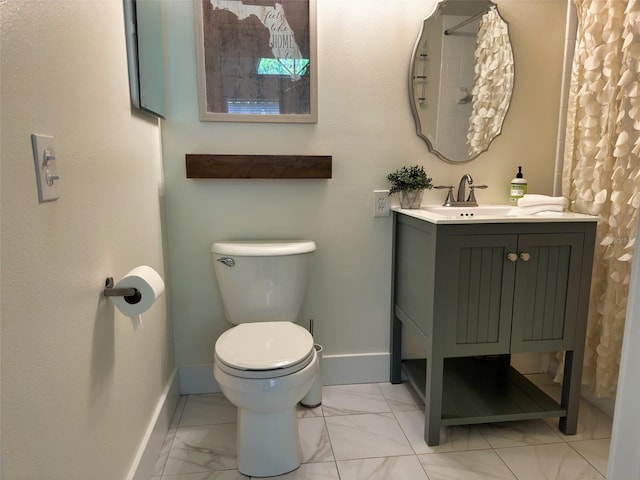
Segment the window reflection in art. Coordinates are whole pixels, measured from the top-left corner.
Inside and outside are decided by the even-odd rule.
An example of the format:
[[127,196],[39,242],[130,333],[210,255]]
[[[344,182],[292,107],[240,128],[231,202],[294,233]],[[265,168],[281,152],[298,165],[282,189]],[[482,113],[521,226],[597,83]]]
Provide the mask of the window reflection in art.
[[265,115],[307,115],[312,113],[311,50],[310,13],[309,0],[203,0],[201,5],[204,73],[204,92],[207,113]]

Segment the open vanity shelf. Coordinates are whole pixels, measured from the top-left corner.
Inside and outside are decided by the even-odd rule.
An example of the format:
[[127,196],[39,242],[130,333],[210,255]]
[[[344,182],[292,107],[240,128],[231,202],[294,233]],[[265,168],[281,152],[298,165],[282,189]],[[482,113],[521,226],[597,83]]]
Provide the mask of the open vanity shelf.
[[[478,359],[468,357],[444,359],[441,425],[460,425],[504,421],[524,420],[545,417],[559,417],[565,416],[568,411],[541,390],[510,365],[505,368],[501,358],[493,357],[485,357]],[[405,360],[401,366],[408,380],[425,402],[426,360]]]
[[[439,445],[441,426],[522,420],[546,417],[559,417],[559,428],[566,434],[576,433],[596,222],[592,217],[567,214],[563,216],[510,218],[493,217],[451,220],[441,214],[433,222],[426,212],[401,210],[394,212],[392,313],[391,318],[391,383],[400,383],[405,376],[425,403],[425,440],[428,445]],[[551,352],[565,351],[565,358],[561,400],[557,403],[510,365],[511,354],[530,352]],[[402,353],[403,330],[423,347],[425,360],[405,360]]]

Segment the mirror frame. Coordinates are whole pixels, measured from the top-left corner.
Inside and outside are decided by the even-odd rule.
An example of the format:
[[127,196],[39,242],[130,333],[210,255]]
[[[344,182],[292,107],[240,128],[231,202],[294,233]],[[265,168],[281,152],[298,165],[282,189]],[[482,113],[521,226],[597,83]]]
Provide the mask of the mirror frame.
[[[487,151],[495,139],[501,135],[503,126],[511,105],[511,100],[513,96],[513,89],[510,95],[509,103],[504,114],[504,118],[499,131],[487,145],[487,147],[472,157],[464,160],[452,160],[444,155],[436,149],[423,131],[418,110],[415,99],[415,90],[414,81],[416,73],[416,58],[425,29],[425,22],[435,15],[448,0],[438,0],[433,10],[421,20],[421,27],[414,45],[411,56],[408,81],[409,87],[409,101],[412,113],[415,123],[416,135],[422,139],[426,144],[429,152],[435,155],[441,160],[450,164],[457,165],[467,163],[474,160]],[[507,26],[507,30],[509,30],[509,24],[504,18],[500,12],[497,5],[493,0],[489,0],[496,8],[497,13]],[[515,80],[515,57],[513,67]],[[512,48],[512,57],[514,57],[513,52],[513,45]],[[510,44],[512,38],[509,36]]]
[[123,0],[123,6],[130,95],[131,104],[135,108],[160,118],[164,119],[166,114],[164,72],[164,46],[162,32],[163,14],[162,3],[157,0]]

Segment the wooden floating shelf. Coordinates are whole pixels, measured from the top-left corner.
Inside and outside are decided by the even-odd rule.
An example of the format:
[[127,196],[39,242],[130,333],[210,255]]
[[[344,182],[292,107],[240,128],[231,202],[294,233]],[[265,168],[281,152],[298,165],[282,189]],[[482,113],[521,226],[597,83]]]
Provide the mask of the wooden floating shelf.
[[242,178],[247,179],[251,178],[270,179],[327,179],[332,177],[332,156],[328,155],[229,155],[207,154],[186,154],[186,178]]
[[[499,361],[487,357],[479,360],[472,358],[452,358],[444,359],[444,376],[442,412],[442,425],[457,425],[522,420],[546,417],[559,417],[566,416],[567,411],[560,405],[512,367],[501,371]],[[403,364],[403,370],[419,395],[424,400],[426,369],[426,360],[405,360]]]

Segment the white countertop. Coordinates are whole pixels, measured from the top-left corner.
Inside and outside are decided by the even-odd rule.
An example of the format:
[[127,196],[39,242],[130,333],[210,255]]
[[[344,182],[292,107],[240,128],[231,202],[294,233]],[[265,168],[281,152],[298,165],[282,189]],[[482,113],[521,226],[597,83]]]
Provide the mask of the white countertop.
[[447,207],[431,205],[425,205],[417,209],[403,209],[398,207],[392,208],[396,212],[436,224],[499,223],[537,223],[560,222],[597,222],[600,217],[576,213],[548,211],[531,214],[523,214],[521,210],[507,205],[484,205],[476,207]]

